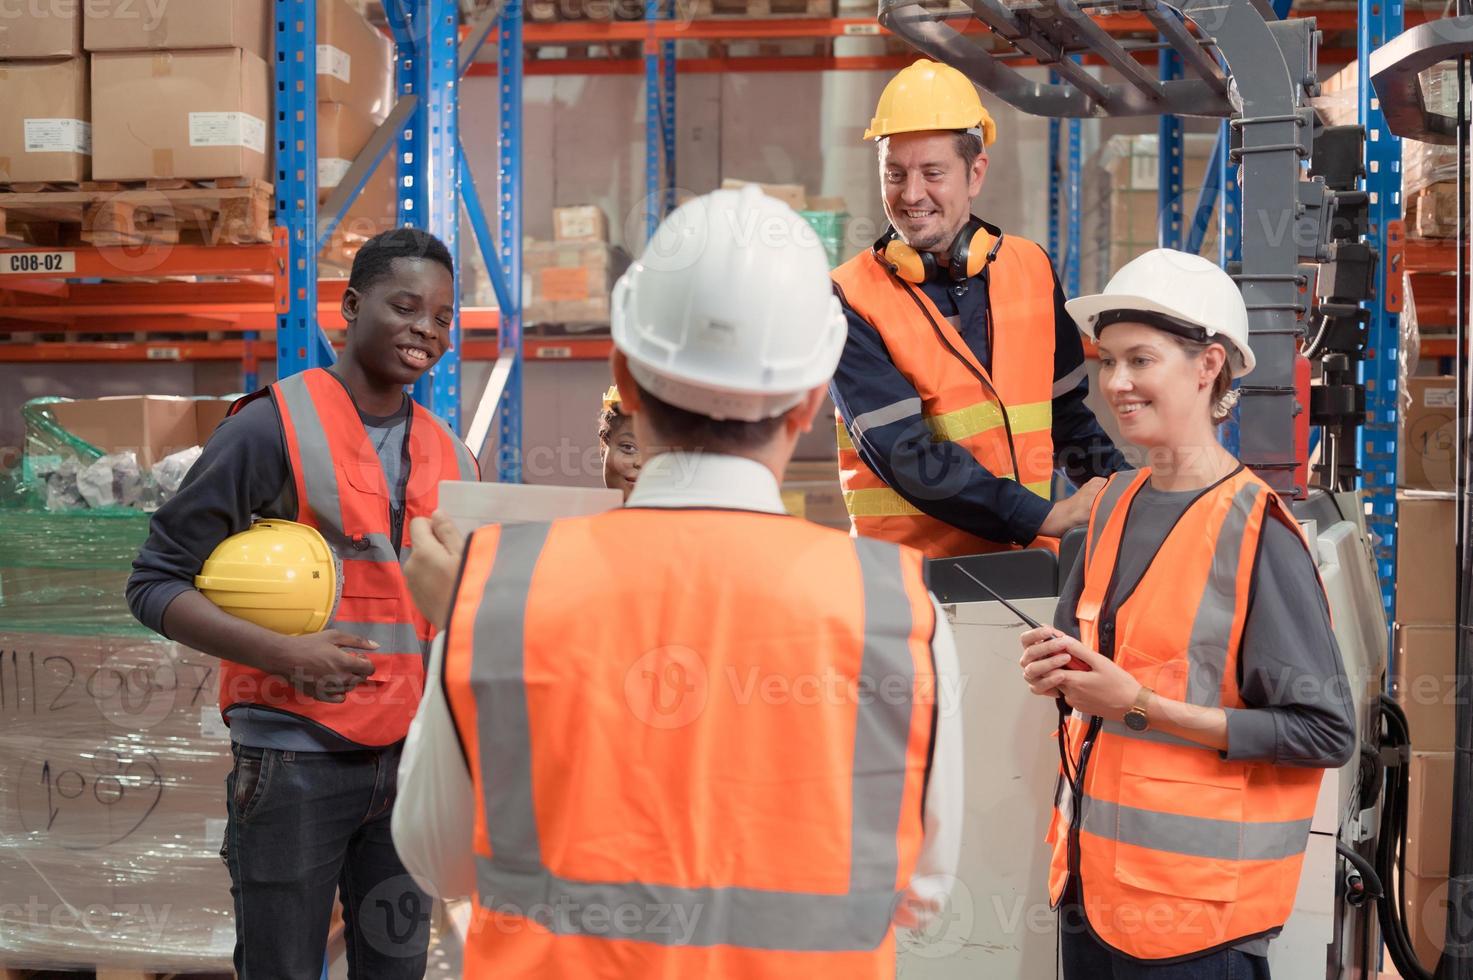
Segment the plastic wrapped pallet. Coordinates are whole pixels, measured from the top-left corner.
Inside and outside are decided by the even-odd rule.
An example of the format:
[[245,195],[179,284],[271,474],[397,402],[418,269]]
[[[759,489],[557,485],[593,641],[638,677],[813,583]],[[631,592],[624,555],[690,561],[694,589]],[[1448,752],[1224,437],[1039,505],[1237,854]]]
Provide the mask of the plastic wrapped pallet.
[[218,669],[214,659],[162,639],[139,626],[127,612],[122,592],[132,558],[146,533],[147,515],[123,512],[50,514],[0,508],[0,771],[7,775],[0,783],[0,962],[16,967],[60,969],[112,968],[158,972],[221,970],[229,967],[234,938],[229,879],[219,855],[224,829],[224,780],[230,768],[229,740],[215,706]]

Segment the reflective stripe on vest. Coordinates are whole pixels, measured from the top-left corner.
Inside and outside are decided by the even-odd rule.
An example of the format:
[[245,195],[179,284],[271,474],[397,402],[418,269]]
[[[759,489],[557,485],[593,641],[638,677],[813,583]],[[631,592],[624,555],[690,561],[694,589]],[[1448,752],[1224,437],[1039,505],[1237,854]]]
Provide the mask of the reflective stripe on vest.
[[[321,368],[284,377],[269,389],[276,405],[296,493],[296,512],[280,515],[316,527],[343,564],[340,602],[329,626],[379,644],[363,654],[374,664],[374,674],[339,704],[324,702],[299,694],[279,679],[237,664],[223,664],[220,702],[223,711],[238,703],[261,705],[307,718],[353,742],[370,746],[390,744],[404,737],[423,688],[423,666],[432,629],[413,603],[401,571],[410,549],[396,551],[391,536],[390,493],[380,461],[350,395],[340,381]],[[414,403],[405,424],[404,522],[433,513],[442,479],[477,479],[476,461],[441,421]]]
[[[1056,901],[1062,896],[1069,874],[1077,874],[1085,913],[1095,934],[1110,947],[1142,961],[1176,958],[1267,934],[1282,926],[1292,908],[1322,771],[1223,759],[1216,750],[1158,731],[1134,732],[1110,720],[1099,726],[1080,780],[1077,867],[1070,867],[1071,799],[1058,799],[1049,835],[1054,847],[1049,886]],[[1134,496],[1149,482],[1149,471],[1114,475],[1095,501],[1088,534],[1084,583],[1076,609],[1083,643],[1111,654],[1118,665],[1162,697],[1208,707],[1242,708],[1237,665],[1264,519],[1292,520],[1276,494],[1245,469],[1204,490],[1184,511],[1133,590],[1112,599],[1117,564]],[[1090,719],[1076,715],[1068,721],[1068,743],[1077,764]],[[1129,927],[1115,912],[1135,908],[1152,928]],[[1108,623],[1114,636],[1100,639]],[[1105,606],[1118,602],[1113,618]]]
[[865,464],[853,445],[866,429],[897,422],[914,415],[925,427],[909,437],[955,442],[993,475],[1015,480],[1045,500],[1050,498],[1053,464],[1052,413],[1055,324],[1053,274],[1047,258],[1036,244],[1007,235],[989,269],[989,299],[993,341],[991,372],[983,367],[959,334],[922,291],[896,279],[871,252],[861,253],[835,270],[834,276],[848,305],[880,333],[896,367],[916,389],[918,397],[854,418],[851,433],[836,412],[841,483],[855,533],[914,546],[932,558],[1004,550],[1013,545],[987,541],[931,518],[893,490]]
[[[728,945],[763,950],[837,951],[875,949],[887,936],[899,867],[895,831],[900,815],[913,704],[877,696],[859,700],[855,734],[849,893],[840,895],[773,891],[736,887],[691,888],[636,881],[614,882],[576,881],[555,875],[542,862],[533,803],[531,739],[522,662],[525,640],[516,624],[522,623],[534,570],[551,526],[529,524],[502,528],[494,562],[475,621],[471,685],[484,693],[477,709],[484,810],[492,857],[477,857],[479,900],[483,908],[548,909],[540,924],[555,933],[700,946]],[[861,677],[904,679],[908,688],[914,681],[912,658],[904,638],[911,633],[911,614],[895,549],[880,542],[855,539],[867,615]],[[615,916],[591,928],[583,909],[656,906],[676,910],[675,919],[694,924],[689,936],[674,937],[668,929],[639,920],[622,927]]]

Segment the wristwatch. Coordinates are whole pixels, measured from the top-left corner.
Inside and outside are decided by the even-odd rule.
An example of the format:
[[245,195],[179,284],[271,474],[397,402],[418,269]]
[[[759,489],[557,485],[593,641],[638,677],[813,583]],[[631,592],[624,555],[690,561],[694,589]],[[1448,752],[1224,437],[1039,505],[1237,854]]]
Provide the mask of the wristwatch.
[[1145,732],[1150,728],[1149,720],[1146,710],[1146,706],[1153,693],[1152,689],[1142,685],[1133,705],[1125,714],[1123,720],[1125,725],[1134,732]]

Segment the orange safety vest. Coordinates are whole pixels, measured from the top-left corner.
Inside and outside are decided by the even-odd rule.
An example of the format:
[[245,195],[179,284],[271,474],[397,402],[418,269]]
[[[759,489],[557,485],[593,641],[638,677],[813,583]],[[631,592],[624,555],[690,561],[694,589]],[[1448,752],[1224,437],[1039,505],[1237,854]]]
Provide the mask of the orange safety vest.
[[[991,326],[991,372],[984,368],[958,332],[919,287],[895,276],[872,249],[858,254],[832,272],[845,303],[879,332],[895,365],[917,390],[924,419],[933,440],[956,442],[993,475],[1017,481],[1044,499],[1050,499],[1054,454],[1051,432],[1055,338],[1054,278],[1048,257],[1036,243],[1014,236],[1004,236],[988,271]],[[889,486],[862,461],[841,416],[836,413],[841,483],[854,534],[911,545],[932,558],[1005,551],[1014,545],[985,540],[928,516]],[[905,489],[913,497],[937,499],[950,495],[964,474],[943,472]],[[1040,539],[1033,544],[1057,549],[1057,542]],[[874,424],[884,424],[886,409],[879,409]],[[902,402],[900,418],[916,411]],[[855,419],[861,438],[865,418]]]
[[733,511],[624,509],[593,517],[483,529],[472,536],[447,630],[444,687],[474,785],[477,895],[465,953],[465,976],[626,978],[633,980],[808,978],[878,980],[896,975],[892,904],[909,882],[921,846],[924,786],[936,702],[931,640],[937,624],[918,553],[778,515]]
[[[1222,759],[1218,751],[1156,730],[1134,733],[1121,722],[1087,718],[1076,712],[1066,727],[1077,791],[1062,782],[1048,837],[1054,845],[1049,884],[1053,901],[1059,903],[1071,874],[1076,875],[1087,925],[1109,947],[1142,961],[1187,958],[1269,934],[1282,927],[1292,909],[1323,770]],[[1086,544],[1085,575],[1077,612],[1083,644],[1102,652],[1161,697],[1206,707],[1245,708],[1237,680],[1242,638],[1264,521],[1279,520],[1303,535],[1279,495],[1244,467],[1201,493],[1175,525],[1136,587],[1107,618],[1121,541],[1132,500],[1149,478],[1149,470],[1114,475],[1095,501]]]
[[[433,630],[413,602],[401,568],[412,550],[391,538],[390,495],[384,471],[347,388],[325,369],[314,369],[287,377],[268,388],[279,414],[296,493],[296,514],[283,516],[318,528],[342,563],[341,599],[329,627],[377,641],[379,648],[367,654],[376,671],[339,703],[322,702],[298,693],[285,679],[228,661],[222,662],[219,704],[223,713],[238,703],[263,707],[310,719],[344,738],[366,746],[390,745],[405,737],[423,691],[425,663]],[[441,480],[479,480],[477,461],[443,421],[416,403],[406,424],[403,481],[404,529],[414,517],[431,515],[436,508]],[[232,405],[233,413],[264,392],[257,392]]]

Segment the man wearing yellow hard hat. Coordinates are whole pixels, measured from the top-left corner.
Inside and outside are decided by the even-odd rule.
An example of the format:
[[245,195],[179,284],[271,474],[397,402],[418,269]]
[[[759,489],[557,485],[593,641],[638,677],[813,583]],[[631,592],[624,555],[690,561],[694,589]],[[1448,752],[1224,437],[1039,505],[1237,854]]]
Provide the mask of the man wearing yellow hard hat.
[[220,659],[220,708],[229,726],[235,765],[226,783],[225,859],[231,878],[236,927],[235,970],[243,978],[319,976],[335,899],[343,902],[351,976],[390,980],[419,980],[427,965],[430,901],[406,872],[391,838],[400,750],[424,688],[425,662],[433,629],[410,596],[401,563],[409,558],[408,523],[435,510],[441,481],[477,479],[476,461],[447,424],[410,399],[405,390],[435,365],[450,344],[455,295],[454,260],[443,243],[422,231],[402,227],[373,238],[357,254],[342,304],[347,340],[336,364],[295,373],[235,403],[173,498],[156,512],[127,587],[131,610],[150,629]]
[[[975,217],[970,207],[983,186],[996,127],[970,80],[950,66],[921,59],[897,74],[883,91],[865,138],[877,141],[884,209],[890,225],[880,239],[832,273],[848,319],[849,338],[830,390],[837,408],[841,480],[855,533],[912,545],[934,558],[989,552],[1033,544],[1055,547],[1060,534],[1087,521],[1091,502],[1107,475],[1126,465],[1084,401],[1089,389],[1082,349],[1049,257],[1041,247]],[[1052,473],[1057,465],[1080,487],[1078,492],[1058,503],[1051,500]]]

